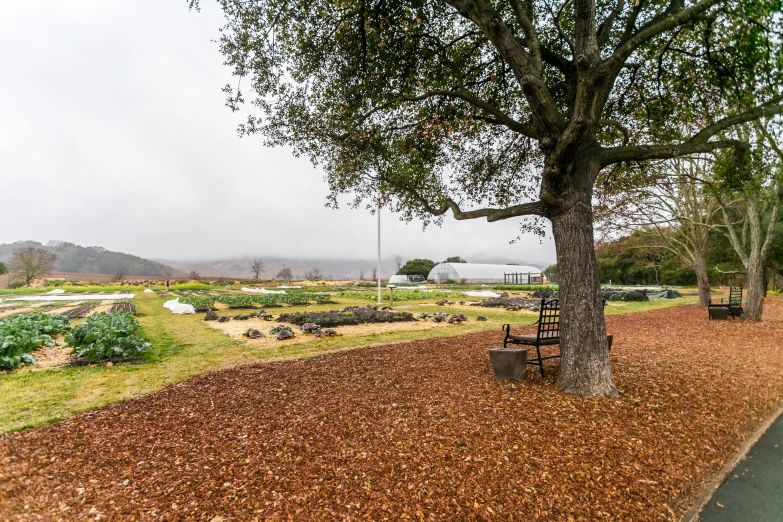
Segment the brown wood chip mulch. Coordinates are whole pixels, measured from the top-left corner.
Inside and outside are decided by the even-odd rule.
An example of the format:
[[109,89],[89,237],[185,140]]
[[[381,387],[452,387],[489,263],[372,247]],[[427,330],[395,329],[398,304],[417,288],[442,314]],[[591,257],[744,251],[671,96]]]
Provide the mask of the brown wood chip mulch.
[[534,375],[511,393],[493,380],[486,349],[502,340],[499,331],[358,350],[306,361],[256,365],[201,376],[156,393],[41,428],[0,438],[0,518],[166,520],[400,520],[661,520],[679,518],[712,473],[717,472],[751,430],[781,399],[783,392],[783,299],[768,299],[764,323],[710,322],[703,307],[691,306],[608,317],[609,331],[615,335],[612,355],[619,400],[587,400],[564,395]]

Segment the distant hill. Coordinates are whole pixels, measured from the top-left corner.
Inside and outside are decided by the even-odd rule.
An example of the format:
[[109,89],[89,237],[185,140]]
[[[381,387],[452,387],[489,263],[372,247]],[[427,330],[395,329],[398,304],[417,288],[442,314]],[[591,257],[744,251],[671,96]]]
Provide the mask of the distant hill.
[[[344,259],[340,260],[324,258],[297,259],[266,256],[257,256],[265,262],[265,271],[261,278],[274,278],[279,271],[284,268],[290,268],[295,279],[302,279],[309,272],[316,268],[320,270],[324,279],[349,279],[353,280],[360,279],[363,273],[365,279],[371,279],[372,271],[378,261],[371,259]],[[196,271],[204,277],[248,278],[252,277],[250,269],[252,258],[245,257],[205,261],[195,261],[158,259],[162,262],[186,273]],[[393,256],[382,258],[381,278],[387,278],[396,272]],[[470,262],[508,264],[510,260],[502,258],[480,256],[476,258],[469,258]],[[542,269],[544,266],[534,263],[520,262],[515,263],[535,266]]]
[[165,264],[125,253],[109,251],[99,246],[85,247],[66,242],[52,241],[45,245],[34,241],[23,241],[10,244],[0,244],[0,262],[7,262],[15,249],[29,246],[46,248],[54,253],[58,257],[52,269],[57,272],[66,272],[92,274],[105,274],[109,275],[122,274],[126,276],[180,276],[185,274]]

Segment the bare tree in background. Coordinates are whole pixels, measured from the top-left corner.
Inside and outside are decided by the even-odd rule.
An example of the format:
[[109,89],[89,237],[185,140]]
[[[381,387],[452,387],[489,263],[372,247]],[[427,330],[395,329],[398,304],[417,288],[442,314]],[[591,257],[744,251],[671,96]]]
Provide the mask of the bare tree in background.
[[[677,255],[684,265],[695,272],[699,291],[700,304],[706,306],[710,303],[711,291],[707,268],[708,233],[716,219],[719,208],[718,201],[702,180],[710,167],[708,158],[691,157],[677,159],[650,165],[645,170],[635,169],[629,173],[638,182],[628,188],[627,184],[616,182],[599,185],[598,198],[601,203],[595,211],[603,234],[609,236],[615,231],[638,231],[641,237],[648,239],[650,248],[664,249]],[[658,280],[657,266],[650,265],[655,271]],[[621,184],[624,190],[616,190]]]
[[10,262],[11,269],[19,271],[23,277],[26,286],[29,286],[35,278],[39,277],[50,270],[57,258],[55,254],[42,247],[27,247],[14,250],[11,257]]
[[372,270],[372,279],[373,281],[377,281],[377,268],[374,267]]
[[364,271],[362,270],[360,270],[359,279],[362,281],[364,281]]
[[321,269],[315,267],[305,273],[305,278],[306,280],[317,281],[322,279],[323,277],[323,273]]
[[259,279],[261,273],[265,273],[265,263],[260,259],[253,259],[250,269],[253,274],[255,279]]
[[287,268],[282,268],[277,274],[275,278],[275,279],[280,280],[284,280],[289,282],[293,279],[293,275],[291,269],[286,267]]
[[113,281],[117,282],[121,282],[124,278],[124,274],[122,270],[117,270],[117,271],[113,277]]
[[189,275],[189,277],[191,280],[200,281],[202,276],[201,275],[198,271],[194,270],[192,270]]
[[399,271],[403,265],[403,260],[401,256],[397,254],[394,258],[395,274],[399,272]]

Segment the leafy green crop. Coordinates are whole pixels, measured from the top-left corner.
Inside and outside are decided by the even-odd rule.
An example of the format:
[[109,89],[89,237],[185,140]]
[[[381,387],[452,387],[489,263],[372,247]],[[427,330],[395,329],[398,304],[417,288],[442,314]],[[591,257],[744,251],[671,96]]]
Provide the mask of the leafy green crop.
[[29,353],[43,346],[51,346],[55,344],[53,337],[70,329],[68,318],[58,315],[30,314],[23,314],[0,321],[0,369],[6,370],[19,368],[23,364],[28,365],[35,364],[37,360]]
[[196,311],[205,311],[214,307],[215,302],[217,301],[217,297],[206,296],[187,296],[179,299],[180,303],[193,305]]
[[70,332],[65,339],[74,349],[74,354],[91,362],[115,357],[130,358],[141,357],[152,345],[140,335],[134,332],[140,327],[138,321],[128,311],[118,311],[110,313],[100,313],[92,315]]
[[[418,300],[438,298],[456,297],[455,292],[439,291],[409,290],[395,290],[393,296],[395,301],[412,300]],[[338,297],[354,299],[358,299],[377,300],[377,292],[369,292],[342,292],[338,294]],[[390,297],[389,292],[382,292],[382,299],[388,301]]]
[[294,306],[300,306],[307,305],[313,302],[317,304],[330,304],[334,303],[329,295],[325,294],[314,294],[299,292],[292,294],[277,294],[255,295],[221,296],[216,298],[218,302],[228,305],[231,308],[251,308],[256,305],[264,307],[279,307],[284,304]]

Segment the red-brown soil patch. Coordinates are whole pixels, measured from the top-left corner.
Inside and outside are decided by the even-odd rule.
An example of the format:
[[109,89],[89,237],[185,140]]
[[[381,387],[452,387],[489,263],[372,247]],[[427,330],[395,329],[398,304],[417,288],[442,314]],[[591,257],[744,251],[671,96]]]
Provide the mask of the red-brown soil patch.
[[704,308],[689,306],[608,317],[609,331],[615,334],[612,356],[619,400],[589,400],[564,395],[553,388],[556,363],[544,381],[534,375],[512,392],[493,380],[486,349],[499,344],[501,333],[489,332],[358,350],[305,361],[256,365],[201,376],[154,394],[0,439],[0,514],[49,520],[104,516],[110,519],[225,520],[382,520],[399,518],[453,520],[661,520],[679,517],[707,479],[722,466],[742,440],[781,399],[783,388],[783,299],[769,299],[764,323],[709,322]]

